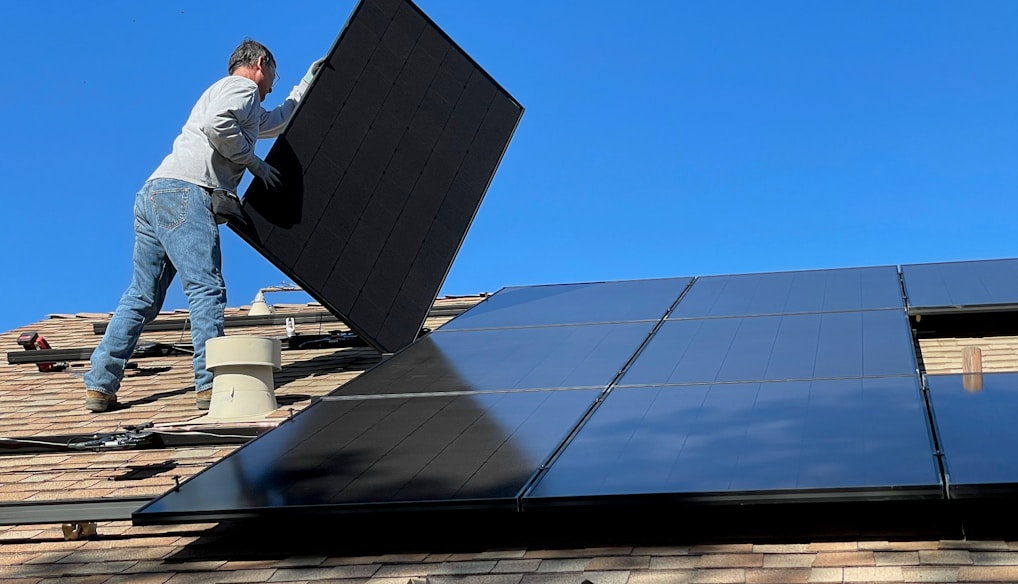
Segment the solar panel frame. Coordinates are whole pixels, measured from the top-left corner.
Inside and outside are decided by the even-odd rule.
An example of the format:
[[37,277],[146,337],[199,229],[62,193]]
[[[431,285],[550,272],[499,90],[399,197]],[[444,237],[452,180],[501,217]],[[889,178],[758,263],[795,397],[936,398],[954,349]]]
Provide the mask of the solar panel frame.
[[324,64],[282,135],[277,138],[265,160],[281,171],[284,186],[270,192],[259,179],[252,181],[241,203],[246,223],[231,222],[230,227],[312,297],[379,351],[392,354],[413,342],[420,333],[429,308],[437,296],[523,114],[522,106],[410,0],[360,0],[331,48]]
[[908,303],[909,314],[940,314],[976,311],[1018,311],[1018,259],[1005,259],[901,265],[902,282]]

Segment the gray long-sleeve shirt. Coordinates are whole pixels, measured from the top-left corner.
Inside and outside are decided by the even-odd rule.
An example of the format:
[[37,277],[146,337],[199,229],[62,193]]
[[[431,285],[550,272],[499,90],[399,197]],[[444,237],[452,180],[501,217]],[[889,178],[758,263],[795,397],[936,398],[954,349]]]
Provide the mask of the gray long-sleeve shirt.
[[308,86],[303,80],[294,88],[284,102],[269,112],[262,108],[256,83],[244,77],[231,75],[216,82],[203,93],[192,110],[178,137],[174,141],[171,153],[166,157],[149,178],[173,178],[214,189],[223,189],[236,193],[246,167],[255,158],[255,143],[257,139],[278,136],[283,130]]

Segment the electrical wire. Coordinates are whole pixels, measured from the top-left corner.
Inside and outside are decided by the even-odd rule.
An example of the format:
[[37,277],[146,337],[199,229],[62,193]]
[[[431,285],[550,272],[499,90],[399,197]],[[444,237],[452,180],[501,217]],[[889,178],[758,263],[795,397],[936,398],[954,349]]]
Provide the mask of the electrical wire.
[[245,435],[241,435],[221,434],[203,431],[176,431],[154,430],[150,431],[157,434],[172,435],[198,435],[222,438],[244,438],[253,439],[255,436]]
[[0,443],[32,444],[38,445],[55,446],[65,447],[68,444],[57,442],[51,442],[38,440],[28,439],[12,438],[0,437]]

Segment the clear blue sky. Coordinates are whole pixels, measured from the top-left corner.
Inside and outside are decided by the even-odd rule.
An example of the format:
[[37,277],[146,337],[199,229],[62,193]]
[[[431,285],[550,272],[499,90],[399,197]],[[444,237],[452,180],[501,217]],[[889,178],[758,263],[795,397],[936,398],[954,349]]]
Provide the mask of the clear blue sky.
[[[1017,257],[1018,241],[1018,2],[1010,0],[829,0],[647,0],[630,4],[597,0],[419,0],[418,5],[527,109],[441,293],[494,292],[503,286]],[[165,155],[199,93],[225,73],[226,57],[245,36],[272,48],[283,80],[265,104],[274,107],[312,61],[327,52],[355,4],[353,0],[279,2],[133,1],[67,1],[16,2],[4,7],[0,109],[5,116],[2,165],[5,207],[0,232],[1,332],[32,323],[51,313],[110,312],[130,280],[133,194]],[[231,307],[249,303],[259,288],[284,283],[286,277],[228,229],[223,229],[224,267]],[[164,308],[187,307],[177,281]],[[302,294],[270,294],[269,303],[308,300]]]

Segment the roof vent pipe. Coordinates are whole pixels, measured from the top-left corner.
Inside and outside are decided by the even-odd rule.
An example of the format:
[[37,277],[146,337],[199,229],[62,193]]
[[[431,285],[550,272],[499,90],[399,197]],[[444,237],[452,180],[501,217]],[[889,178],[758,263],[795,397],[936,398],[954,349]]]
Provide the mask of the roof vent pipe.
[[267,304],[264,297],[263,291],[259,290],[249,309],[248,315],[253,316],[259,316],[272,314],[273,312],[271,308]]
[[260,289],[257,293],[249,309],[248,315],[262,316],[272,314],[276,311],[266,303],[264,294],[270,292],[303,291],[301,287],[290,284],[281,284],[283,285],[265,287]]
[[206,366],[214,374],[211,401],[207,420],[237,421],[246,419],[263,417],[278,408],[274,393],[273,371],[281,370],[281,341],[277,338],[235,335],[230,335],[207,340],[206,346]]

